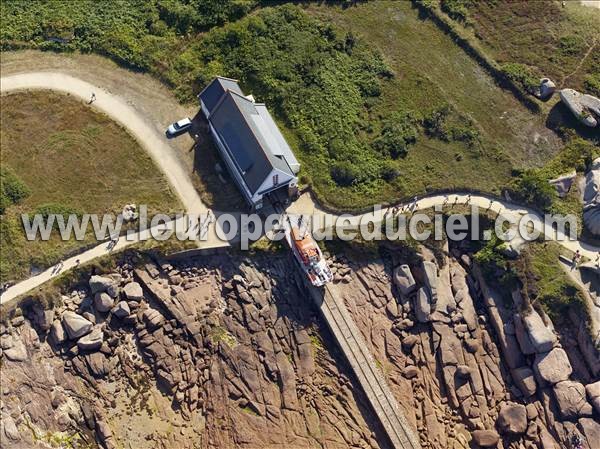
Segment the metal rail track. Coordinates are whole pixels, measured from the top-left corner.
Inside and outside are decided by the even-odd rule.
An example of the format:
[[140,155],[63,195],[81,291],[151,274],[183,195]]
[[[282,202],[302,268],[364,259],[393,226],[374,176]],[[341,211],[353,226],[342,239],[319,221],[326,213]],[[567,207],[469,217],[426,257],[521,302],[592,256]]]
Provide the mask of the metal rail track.
[[366,344],[345,306],[336,296],[331,286],[327,286],[322,290],[312,288],[312,293],[319,306],[328,325],[332,331],[351,366],[373,409],[387,434],[390,441],[395,449],[421,449],[418,438],[408,424],[389,388],[375,364],[372,354],[366,348]]

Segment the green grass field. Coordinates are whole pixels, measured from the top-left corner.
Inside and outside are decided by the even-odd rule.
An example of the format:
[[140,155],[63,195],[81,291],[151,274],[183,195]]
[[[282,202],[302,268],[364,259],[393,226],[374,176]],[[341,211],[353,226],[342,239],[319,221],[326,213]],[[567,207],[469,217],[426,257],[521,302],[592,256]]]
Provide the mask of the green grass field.
[[32,268],[45,268],[81,247],[94,243],[91,234],[85,242],[72,241],[64,242],[57,237],[45,242],[40,241],[26,242],[19,215],[39,211],[43,206],[78,213],[119,213],[124,205],[131,203],[148,205],[149,211],[169,213],[180,209],[178,201],[172,193],[165,179],[150,158],[129,134],[106,116],[93,111],[83,103],[68,96],[45,92],[28,92],[1,96],[1,161],[3,169],[9,168],[29,190],[29,194],[18,203],[8,207],[0,219],[2,245],[0,261],[2,279],[17,279],[28,275]]
[[524,107],[509,93],[497,87],[488,75],[446,35],[429,20],[422,19],[409,2],[377,1],[358,5],[352,8],[312,5],[307,9],[310,14],[333,22],[340,27],[368,37],[369,43],[377,48],[396,75],[393,80],[385,84],[380,103],[375,106],[373,116],[385,116],[399,106],[418,111],[424,111],[445,103],[452,105],[458,113],[472,120],[474,128],[480,132],[480,142],[472,148],[462,142],[447,142],[426,137],[417,140],[406,157],[397,161],[401,176],[397,186],[390,186],[384,197],[403,196],[435,189],[465,187],[496,192],[510,181],[512,168],[541,166],[546,160],[559,152],[563,143],[545,127],[543,117],[533,114]]

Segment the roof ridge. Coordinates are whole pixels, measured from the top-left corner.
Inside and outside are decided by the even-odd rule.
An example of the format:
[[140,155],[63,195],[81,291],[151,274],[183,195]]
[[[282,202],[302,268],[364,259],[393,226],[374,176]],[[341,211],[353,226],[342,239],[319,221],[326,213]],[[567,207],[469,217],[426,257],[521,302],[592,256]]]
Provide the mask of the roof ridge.
[[218,75],[214,78],[217,79],[222,79],[237,82],[235,83],[239,83],[239,80],[222,76]]
[[[247,125],[254,139],[258,145],[264,155],[269,162],[273,169],[273,163],[269,155],[263,146],[255,133],[254,129],[251,125],[243,110],[240,109],[238,104],[234,101],[235,106],[239,110],[241,115],[243,119]],[[254,106],[254,103],[248,99],[244,96],[232,91],[228,91],[225,93],[229,93],[237,95],[240,98],[248,102]],[[257,111],[256,114],[262,119]]]

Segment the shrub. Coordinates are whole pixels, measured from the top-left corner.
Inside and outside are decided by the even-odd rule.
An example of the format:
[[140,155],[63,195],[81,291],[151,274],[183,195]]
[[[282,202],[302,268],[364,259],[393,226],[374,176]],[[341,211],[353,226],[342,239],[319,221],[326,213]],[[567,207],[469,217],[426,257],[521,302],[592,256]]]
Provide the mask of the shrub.
[[507,77],[509,79],[515,82],[528,92],[532,92],[539,87],[539,77],[534,74],[531,68],[523,64],[517,63],[504,63],[501,68],[503,72]]
[[332,166],[330,170],[331,176],[336,183],[340,186],[349,186],[358,182],[360,175],[358,168],[351,163],[347,161],[342,161],[340,162],[335,162]]
[[408,145],[416,143],[418,132],[417,121],[412,113],[402,111],[394,114],[388,119],[384,123],[380,136],[374,142],[373,147],[385,156],[394,158],[394,159],[405,156],[408,150]]
[[556,192],[553,186],[551,186],[546,178],[542,176],[538,170],[526,170],[513,182],[511,190],[513,195],[516,199],[525,203],[539,208],[544,211],[549,211],[556,197]]
[[471,0],[441,0],[440,7],[441,5],[442,10],[448,14],[448,16],[455,20],[462,22],[468,22],[468,9],[472,4]]
[[600,96],[600,74],[587,74],[584,80],[584,85],[586,90],[591,94],[596,96]]
[[468,146],[472,146],[479,138],[479,132],[470,125],[454,125],[449,128],[449,135],[451,140],[456,141],[460,141],[465,142]]
[[11,169],[4,167],[0,167],[0,214],[3,214],[6,208],[19,202],[30,194],[30,190]]
[[568,35],[560,37],[558,45],[561,53],[567,55],[576,55],[580,53],[586,49],[586,44],[584,40],[581,36],[575,35]]
[[382,165],[380,176],[387,182],[391,182],[392,181],[401,175],[400,171],[390,160]]
[[503,252],[504,242],[498,238],[494,232],[491,232],[492,237],[480,250],[475,253],[474,258],[477,263],[481,266],[482,273],[488,282],[493,286],[502,288],[502,290],[509,292],[517,286],[519,281],[517,273]]
[[479,133],[474,127],[473,122],[469,119],[457,113],[450,105],[446,103],[436,108],[427,114],[423,120],[423,126],[427,134],[431,136],[447,142],[452,141],[460,141],[465,143],[471,147],[479,138]]
[[445,141],[449,140],[445,125],[448,118],[451,112],[451,106],[447,103],[430,112],[423,120],[423,125],[427,134]]

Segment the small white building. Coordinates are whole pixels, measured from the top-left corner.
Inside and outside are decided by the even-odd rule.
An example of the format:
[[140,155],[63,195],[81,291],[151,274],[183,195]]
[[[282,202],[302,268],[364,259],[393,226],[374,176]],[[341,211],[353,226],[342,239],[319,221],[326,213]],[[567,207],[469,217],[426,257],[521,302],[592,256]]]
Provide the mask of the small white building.
[[247,202],[255,209],[261,208],[264,196],[280,188],[288,188],[297,186],[297,175],[300,169],[300,165],[294,155],[264,104],[255,102],[252,96],[244,96],[236,80],[217,76],[198,96],[202,110],[209,123],[209,127],[227,167]]

